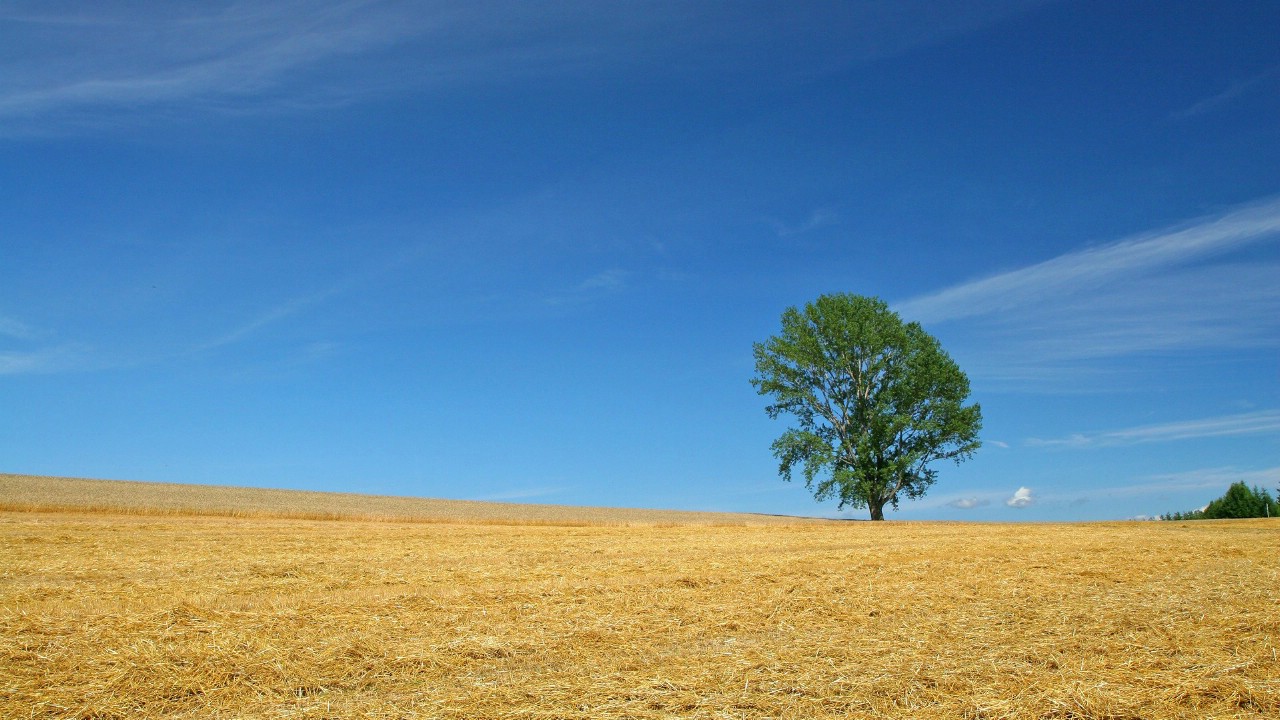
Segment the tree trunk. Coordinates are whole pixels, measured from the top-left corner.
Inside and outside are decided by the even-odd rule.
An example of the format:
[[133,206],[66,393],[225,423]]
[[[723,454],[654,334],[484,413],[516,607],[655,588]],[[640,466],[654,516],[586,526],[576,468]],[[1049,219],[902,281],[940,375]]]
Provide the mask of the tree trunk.
[[884,521],[884,516],[883,512],[884,502],[882,501],[876,502],[871,500],[868,504],[872,521]]

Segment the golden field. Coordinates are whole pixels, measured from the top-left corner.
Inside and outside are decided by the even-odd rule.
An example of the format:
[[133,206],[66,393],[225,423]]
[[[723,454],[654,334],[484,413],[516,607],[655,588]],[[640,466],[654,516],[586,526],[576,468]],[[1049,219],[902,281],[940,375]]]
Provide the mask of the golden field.
[[[175,486],[156,486],[155,511],[147,512],[147,486],[0,476],[0,718],[873,718],[1157,718],[1280,717],[1280,521],[1205,521],[1181,523],[999,524],[804,522],[758,516],[653,514],[562,508],[556,517],[523,517],[515,504],[472,518],[414,516],[351,500],[345,511],[289,508],[284,492],[276,509],[164,503]],[[134,503],[126,508],[100,494],[128,490]],[[300,507],[324,500],[295,495]]]
[[224,516],[228,517],[390,521],[444,523],[589,525],[677,523],[724,524],[795,523],[803,518],[725,513],[590,507],[397,497],[325,492],[33,476],[0,473],[0,510],[36,511],[109,512],[119,514]]

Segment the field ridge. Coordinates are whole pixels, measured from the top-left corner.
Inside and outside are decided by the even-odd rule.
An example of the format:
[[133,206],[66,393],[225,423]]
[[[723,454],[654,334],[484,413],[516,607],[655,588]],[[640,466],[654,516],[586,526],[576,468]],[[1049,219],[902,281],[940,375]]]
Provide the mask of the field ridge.
[[827,522],[817,518],[742,513],[599,507],[426,498],[320,491],[79,478],[0,473],[0,511],[89,513],[158,516],[189,516],[436,523],[587,526],[592,525],[747,525]]

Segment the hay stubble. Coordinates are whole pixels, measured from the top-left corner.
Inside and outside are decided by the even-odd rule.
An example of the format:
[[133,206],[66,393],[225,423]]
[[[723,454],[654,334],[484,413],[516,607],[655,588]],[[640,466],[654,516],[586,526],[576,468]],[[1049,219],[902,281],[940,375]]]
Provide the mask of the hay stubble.
[[554,526],[484,525],[0,512],[0,717],[330,717],[713,718],[958,717],[1111,718],[1280,716],[1280,662],[1277,658],[1280,527],[1275,521],[1072,525],[875,524]]

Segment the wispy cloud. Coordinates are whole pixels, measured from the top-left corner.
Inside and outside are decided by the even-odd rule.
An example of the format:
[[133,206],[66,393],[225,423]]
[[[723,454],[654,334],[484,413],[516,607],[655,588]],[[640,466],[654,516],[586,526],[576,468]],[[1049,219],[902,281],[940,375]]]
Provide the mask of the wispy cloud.
[[1146,498],[1153,502],[1174,495],[1188,495],[1204,499],[1191,502],[1201,502],[1221,493],[1230,485],[1237,482],[1243,482],[1251,486],[1274,487],[1280,480],[1280,467],[1260,469],[1243,469],[1231,466],[1202,468],[1172,473],[1146,475],[1135,478],[1136,482],[1098,487],[1082,492],[1055,492],[1035,495],[1034,499],[1037,504],[1079,506],[1095,500],[1141,499]]
[[0,375],[21,375],[57,373],[90,369],[97,366],[91,361],[92,355],[85,346],[74,344],[66,344],[26,351],[0,351]]
[[10,338],[21,340],[26,340],[35,337],[36,333],[33,329],[24,323],[12,318],[0,315],[0,336],[6,336]]
[[957,498],[946,503],[947,506],[959,509],[973,509],[990,505],[990,500],[986,498],[976,497],[964,497]]
[[[345,102],[407,87],[425,88],[635,70],[698,73],[700,65],[717,70],[742,68],[744,78],[773,67],[756,56],[763,31],[782,45],[829,45],[829,52],[818,53],[835,67],[893,54],[977,29],[1040,4],[1045,0],[988,0],[940,8],[928,3],[897,3],[887,6],[848,3],[797,12],[776,10],[770,23],[759,23],[755,11],[726,4],[642,3],[605,6],[588,0],[529,3],[511,0],[474,3],[396,2],[385,0],[289,0],[281,2],[83,4],[73,11],[17,0],[0,6],[0,87],[0,121],[32,131],[54,118],[71,125],[122,120],[150,107],[171,105],[242,112]],[[674,62],[674,56],[696,51],[697,62]],[[825,65],[799,70],[799,74],[831,71]],[[854,29],[848,33],[829,32],[836,25]]]
[[266,327],[275,324],[321,303],[337,293],[339,289],[335,288],[322,292],[291,299],[273,307],[223,335],[200,345],[198,350],[210,350],[238,343]]
[[1280,480],[1280,467],[1250,470],[1228,467],[1203,468],[1175,473],[1149,475],[1143,478],[1144,482],[1105,489],[1105,494],[1112,496],[1141,496],[1184,491],[1223,490],[1233,483],[1242,482],[1252,486],[1257,485],[1268,486]]
[[271,306],[232,329],[195,347],[197,351],[210,350],[235,344],[253,336],[261,330],[312,310],[335,298],[359,289],[399,270],[417,265],[430,256],[434,245],[431,241],[422,241],[410,244],[398,250],[371,260],[311,292],[300,294]]
[[834,210],[827,208],[820,208],[813,211],[803,222],[791,224],[776,220],[769,221],[778,237],[785,239],[804,234],[820,229],[838,224],[841,218]]
[[1203,220],[1186,227],[1139,235],[1106,245],[1070,253],[1031,266],[958,285],[938,292],[896,304],[895,309],[906,317],[925,324],[998,313],[1015,313],[1030,305],[1041,306],[1048,299],[1094,291],[1109,286],[1120,280],[1166,270],[1191,260],[1223,253],[1247,244],[1274,238],[1280,231],[1280,197],[1238,208],[1219,217]]
[[542,301],[544,305],[559,307],[576,305],[587,302],[593,298],[622,291],[626,288],[629,273],[623,269],[614,268],[600,272],[585,279],[574,286],[564,289],[554,291],[544,297]]
[[1252,348],[1280,346],[1280,265],[1263,254],[1242,262],[1231,255],[1245,249],[1275,244],[1280,237],[1280,198],[1270,198],[1183,226],[1144,234],[1062,255],[1030,266],[971,281],[894,305],[905,318],[929,325],[964,323],[964,339],[975,347],[975,375],[1028,387],[1068,376],[1080,381],[1082,373],[1105,373],[1093,361],[1105,358],[1201,349]]
[[26,323],[9,316],[0,315],[0,337],[8,347],[0,348],[0,376],[47,374],[88,370],[108,365],[100,355],[93,353],[86,344],[57,339],[54,333],[35,328]]
[[1032,438],[1027,441],[1028,446],[1062,448],[1079,448],[1102,447],[1232,436],[1264,434],[1280,434],[1280,409],[1254,412],[1194,420],[1148,425],[1112,431],[1074,434],[1065,438],[1049,439]]
[[597,274],[586,279],[579,285],[579,289],[584,291],[601,290],[617,290],[624,286],[627,273],[620,269],[614,268]]
[[1271,67],[1264,71],[1248,78],[1231,83],[1226,89],[1202,99],[1185,108],[1174,112],[1170,117],[1175,120],[1182,120],[1210,113],[1247,94],[1280,74],[1280,67]]
[[[21,3],[9,4],[0,14],[0,20],[13,29],[15,46],[0,70],[0,118],[35,118],[71,111],[136,108],[172,102],[233,103],[278,89],[284,79],[324,61],[384,47],[404,38],[420,26],[410,9],[385,3],[330,0],[300,0],[284,3],[234,3],[230,5],[90,5],[73,15],[58,15],[38,4],[26,10]],[[331,92],[333,88],[317,82],[312,91]],[[341,92],[352,92],[359,85],[351,84]]]
[[1047,499],[1057,502],[1086,502],[1091,498],[1104,498],[1111,501],[1122,499],[1138,499],[1150,504],[1170,502],[1171,495],[1189,498],[1186,507],[1179,508],[1159,507],[1150,508],[1153,512],[1186,509],[1193,506],[1203,508],[1203,503],[1221,494],[1233,483],[1242,482],[1250,486],[1275,487],[1280,481],[1280,467],[1260,469],[1244,469],[1228,466],[1196,469],[1181,472],[1149,475],[1137,478],[1140,482],[1092,489],[1085,495],[1056,495]]
[[1021,509],[1029,506],[1036,502],[1031,489],[1024,486],[1018,489],[1014,494],[1005,501],[1006,506],[1016,509]]
[[1115,496],[1122,495],[1143,495],[1182,491],[1195,491],[1209,489],[1222,490],[1237,482],[1243,482],[1251,486],[1273,486],[1280,481],[1280,466],[1262,469],[1248,470],[1229,466],[1197,469],[1175,473],[1149,475],[1144,478],[1145,482],[1136,484],[1116,487],[1107,489],[1106,494]]

